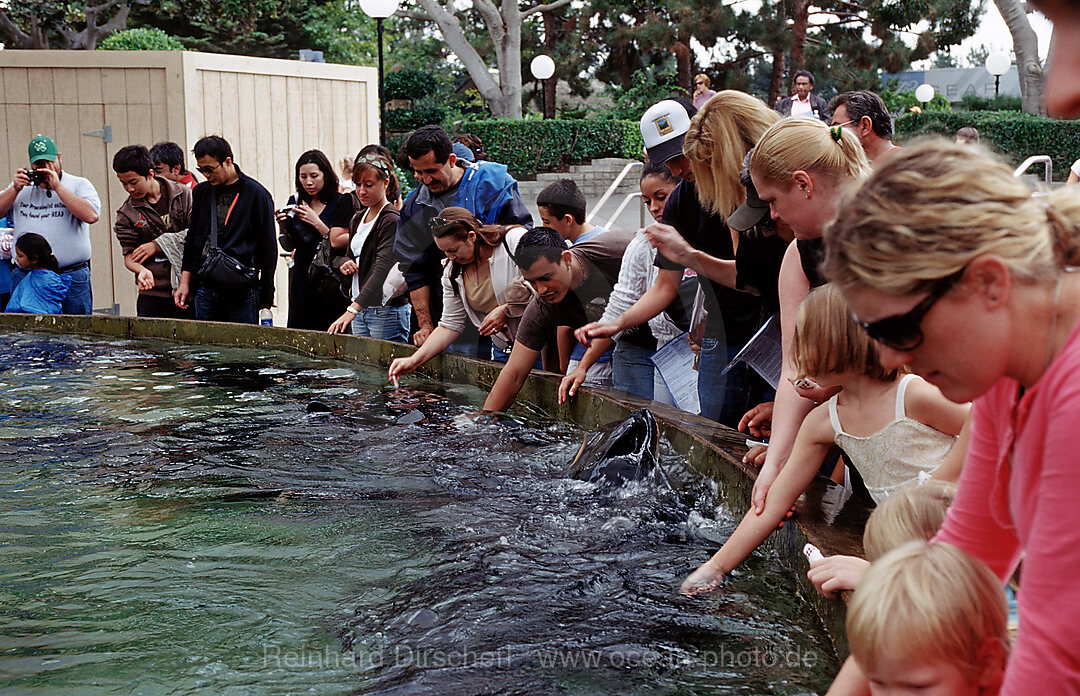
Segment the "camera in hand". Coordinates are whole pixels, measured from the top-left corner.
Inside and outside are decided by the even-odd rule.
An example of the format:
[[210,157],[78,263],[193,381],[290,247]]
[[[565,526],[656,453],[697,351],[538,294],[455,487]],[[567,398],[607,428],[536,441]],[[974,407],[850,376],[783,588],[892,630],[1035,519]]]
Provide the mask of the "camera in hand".
[[27,171],[27,176],[33,186],[37,186],[47,183],[49,179],[48,172],[42,169],[32,169]]
[[298,213],[296,204],[290,204],[283,207],[281,211],[286,213],[286,217],[290,219],[296,219]]

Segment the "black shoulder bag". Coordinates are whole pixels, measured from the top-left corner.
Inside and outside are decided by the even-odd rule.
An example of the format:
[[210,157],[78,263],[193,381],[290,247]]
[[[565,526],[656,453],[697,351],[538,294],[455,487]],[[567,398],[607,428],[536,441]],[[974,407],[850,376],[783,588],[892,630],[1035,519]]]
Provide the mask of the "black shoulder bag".
[[199,269],[197,274],[200,281],[215,288],[222,289],[241,287],[249,287],[258,281],[258,269],[244,265],[232,256],[228,254],[218,246],[217,194],[212,191],[211,226],[210,246],[205,259]]

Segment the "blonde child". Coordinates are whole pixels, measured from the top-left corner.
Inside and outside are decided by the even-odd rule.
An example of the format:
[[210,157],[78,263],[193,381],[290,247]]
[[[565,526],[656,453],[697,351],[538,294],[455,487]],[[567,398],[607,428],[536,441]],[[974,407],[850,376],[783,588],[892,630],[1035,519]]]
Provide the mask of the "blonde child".
[[956,484],[947,481],[931,480],[922,483],[910,483],[903,486],[876,507],[867,522],[863,536],[863,545],[867,560],[853,556],[835,555],[811,561],[808,577],[822,595],[833,598],[837,592],[853,590],[869,569],[870,563],[891,550],[907,542],[916,540],[929,541],[938,531],[955,496]]
[[870,694],[917,693],[927,696],[985,696],[998,693],[1009,647],[1006,630],[1007,608],[1001,583],[990,569],[950,544],[913,541],[894,549],[873,564],[848,604],[847,633],[853,660],[869,680]]
[[799,306],[791,351],[799,377],[809,377],[826,389],[841,387],[841,391],[809,414],[800,427],[790,458],[769,490],[761,514],[752,508],[723,547],[684,581],[680,590],[687,595],[715,589],[724,574],[731,571],[771,533],[812,480],[829,449],[835,444],[844,449],[877,503],[884,499],[891,491],[908,482],[918,479],[921,472],[932,473],[940,466],[962,427],[970,407],[949,402],[935,387],[912,375],[901,376],[896,370],[885,370],[880,364],[877,347],[856,324],[838,291],[829,285],[813,290]]

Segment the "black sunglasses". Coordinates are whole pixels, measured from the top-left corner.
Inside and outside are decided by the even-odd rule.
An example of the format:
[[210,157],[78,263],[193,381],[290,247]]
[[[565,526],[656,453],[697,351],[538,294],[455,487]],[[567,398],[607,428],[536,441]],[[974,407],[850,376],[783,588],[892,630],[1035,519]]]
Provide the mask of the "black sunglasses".
[[921,322],[933,306],[963,275],[967,267],[938,281],[927,296],[908,312],[891,316],[872,322],[864,322],[852,313],[853,318],[869,337],[895,350],[904,352],[914,350],[922,344],[924,337],[920,327]]

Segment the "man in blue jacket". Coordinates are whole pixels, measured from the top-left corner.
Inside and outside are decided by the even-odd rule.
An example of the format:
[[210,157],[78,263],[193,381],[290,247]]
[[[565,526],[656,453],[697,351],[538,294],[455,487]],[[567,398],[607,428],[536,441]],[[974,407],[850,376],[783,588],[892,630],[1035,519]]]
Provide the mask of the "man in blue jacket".
[[431,333],[441,313],[441,279],[443,254],[434,243],[430,227],[430,220],[446,207],[455,206],[468,209],[484,224],[521,225],[532,226],[531,216],[520,197],[517,184],[504,165],[492,162],[467,162],[455,156],[449,136],[439,126],[424,126],[413,132],[405,143],[404,150],[416,178],[421,185],[405,199],[401,212],[394,249],[409,290],[418,329],[412,340],[419,347]]
[[[208,136],[198,140],[193,149],[200,172],[208,179],[193,190],[189,231],[185,244],[180,285],[174,292],[174,300],[178,307],[186,309],[192,297],[196,320],[257,324],[259,308],[271,308],[274,296],[274,275],[277,263],[276,225],[272,198],[267,190],[255,180],[243,174],[234,162],[231,147],[226,140],[218,136]],[[228,262],[239,272],[224,274],[210,274],[204,266],[207,255],[204,251],[212,234],[216,216],[217,247],[232,259]]]

